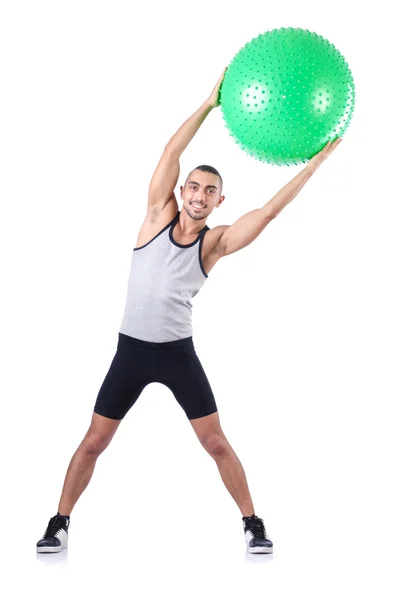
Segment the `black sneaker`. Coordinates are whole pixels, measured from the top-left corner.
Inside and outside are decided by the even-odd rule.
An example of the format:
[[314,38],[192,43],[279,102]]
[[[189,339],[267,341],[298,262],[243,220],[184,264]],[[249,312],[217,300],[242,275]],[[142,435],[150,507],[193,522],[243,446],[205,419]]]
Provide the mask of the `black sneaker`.
[[262,520],[254,514],[249,517],[242,517],[244,525],[244,530],[248,553],[273,553],[273,544],[271,540],[267,538],[266,531]]
[[68,529],[70,520],[70,516],[62,516],[58,513],[53,517],[51,518],[42,538],[38,542],[36,546],[37,548],[37,552],[48,553],[60,552],[63,548],[67,548],[68,542]]

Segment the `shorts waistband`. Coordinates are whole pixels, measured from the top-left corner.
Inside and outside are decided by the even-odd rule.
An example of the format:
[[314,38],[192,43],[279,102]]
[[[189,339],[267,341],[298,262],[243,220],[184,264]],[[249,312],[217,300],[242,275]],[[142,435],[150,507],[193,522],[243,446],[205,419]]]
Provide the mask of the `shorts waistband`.
[[128,335],[118,332],[119,340],[137,345],[154,348],[180,347],[190,346],[193,344],[193,340],[192,336],[172,341],[166,342],[152,342],[138,339]]

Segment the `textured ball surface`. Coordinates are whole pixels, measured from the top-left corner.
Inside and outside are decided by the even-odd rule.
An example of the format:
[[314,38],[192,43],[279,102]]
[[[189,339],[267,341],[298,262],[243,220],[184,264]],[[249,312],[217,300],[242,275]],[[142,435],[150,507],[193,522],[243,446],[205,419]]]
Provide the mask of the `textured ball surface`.
[[322,149],[327,142],[343,135],[349,124],[354,108],[355,96],[354,81],[347,62],[335,46],[318,34],[298,28],[281,28],[266,32],[251,40],[235,55],[226,72],[220,91],[220,102],[224,120],[234,140],[250,155],[259,160],[278,165],[291,165],[305,162]]

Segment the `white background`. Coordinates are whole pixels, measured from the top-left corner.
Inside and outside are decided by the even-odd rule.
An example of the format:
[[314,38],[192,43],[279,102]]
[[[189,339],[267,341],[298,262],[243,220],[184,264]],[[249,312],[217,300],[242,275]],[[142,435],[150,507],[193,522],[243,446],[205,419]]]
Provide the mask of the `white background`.
[[[395,36],[389,2],[355,5],[348,2],[227,2],[15,1],[2,1],[0,14],[1,150],[1,343],[2,457],[1,566],[12,584],[6,597],[82,597],[155,598],[301,597],[306,599],[396,597],[395,434],[396,295],[395,290]],[[214,461],[204,452],[181,408],[167,388],[156,383],[146,388],[99,459],[91,482],[72,512],[68,550],[58,555],[36,555],[35,545],[57,507],[68,463],[89,426],[94,402],[115,352],[125,301],[131,256],[146,209],[148,183],[166,142],[211,92],[222,70],[246,42],[267,30],[284,26],[302,27],[321,34],[341,51],[353,72],[356,88],[356,108],[343,142],[297,196],[251,246],[218,262],[193,304],[194,344],[216,396],[222,428],[244,466],[257,515],[262,517],[274,546],[273,557],[247,555],[240,511],[223,484]],[[215,166],[224,178],[225,203],[211,214],[207,225],[230,224],[246,212],[263,205],[304,166],[278,167],[255,161],[238,148],[226,130],[219,109],[213,110],[181,158],[180,186],[190,169],[203,162]]]

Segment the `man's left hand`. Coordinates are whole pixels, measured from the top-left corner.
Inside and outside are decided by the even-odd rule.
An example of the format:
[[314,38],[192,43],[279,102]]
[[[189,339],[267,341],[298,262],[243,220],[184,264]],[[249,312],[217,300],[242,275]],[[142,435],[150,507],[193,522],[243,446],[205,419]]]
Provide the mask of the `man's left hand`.
[[327,143],[322,150],[312,157],[308,163],[306,168],[313,173],[318,169],[320,165],[324,162],[335,149],[339,145],[343,138],[337,138],[332,142],[327,142]]

